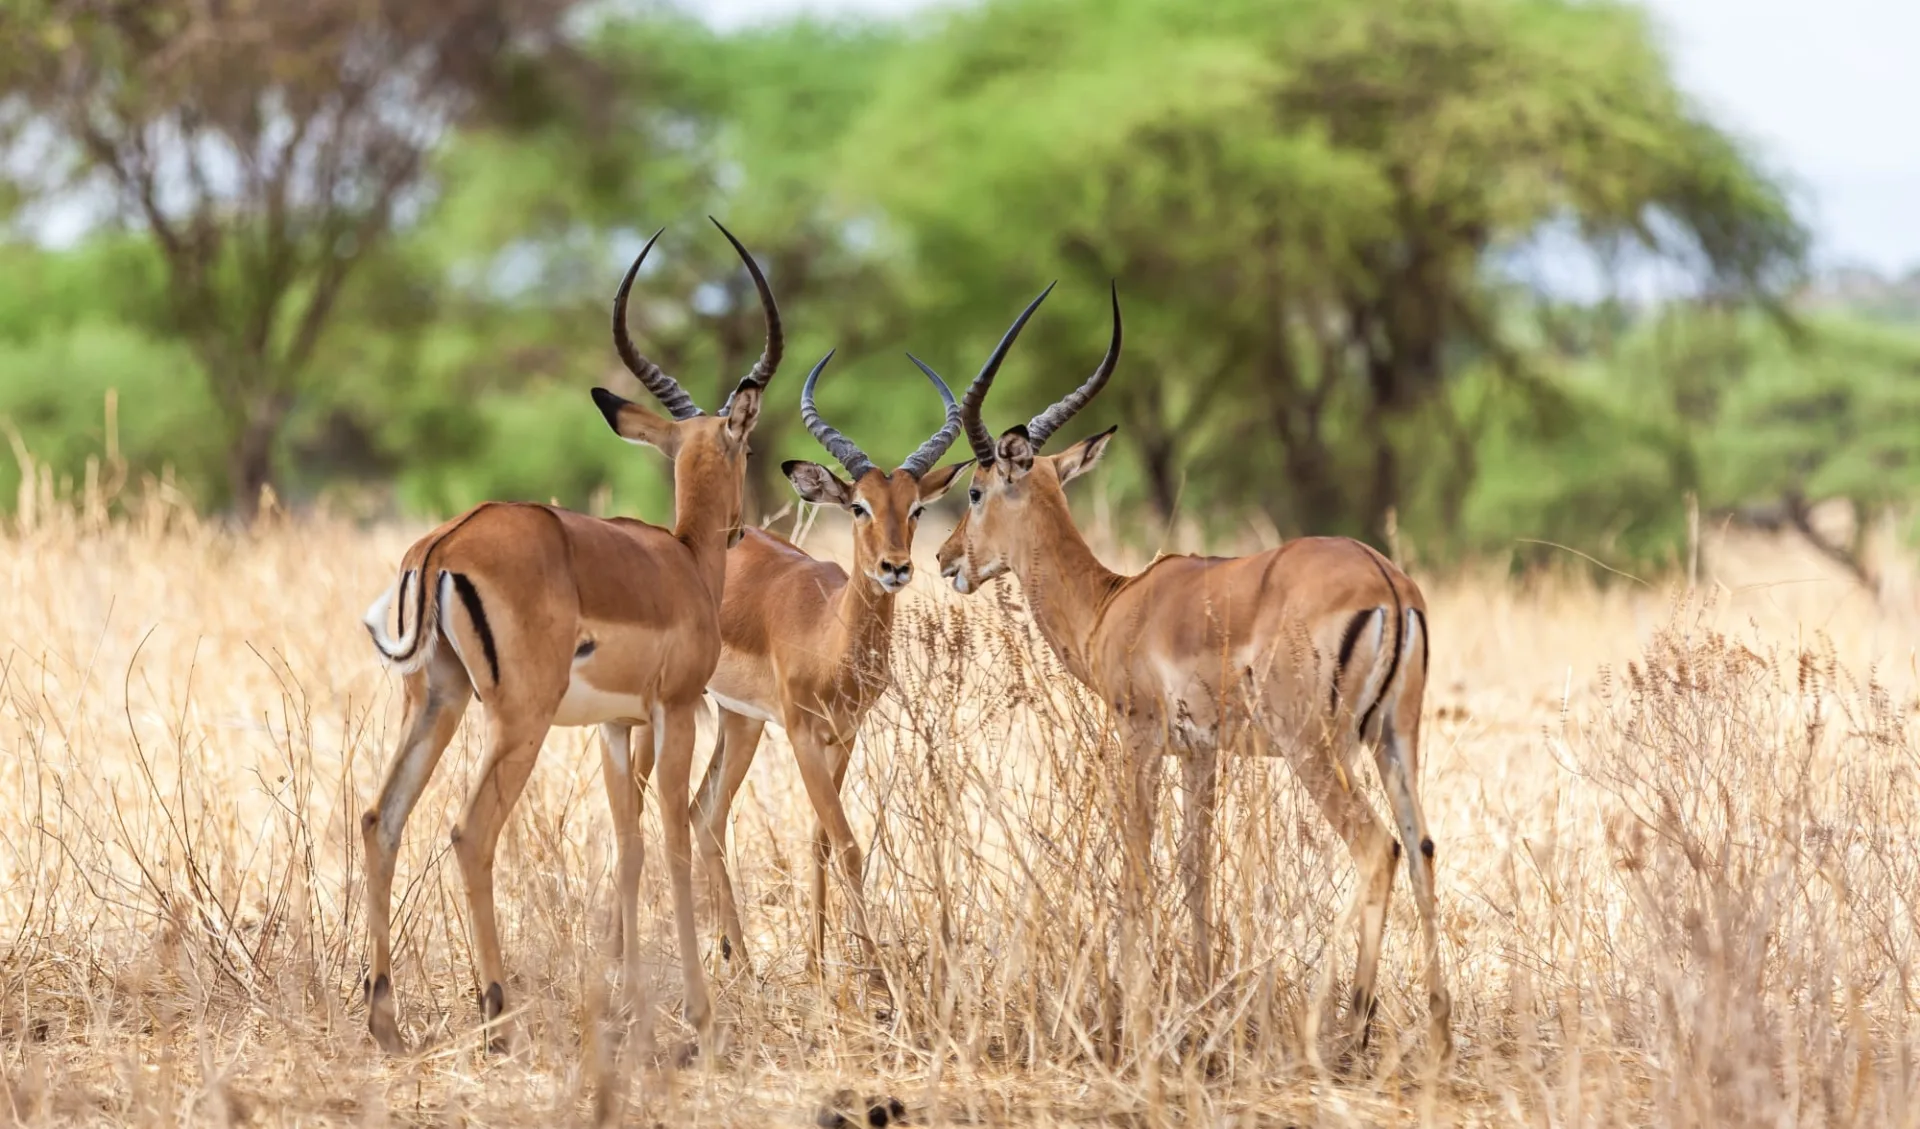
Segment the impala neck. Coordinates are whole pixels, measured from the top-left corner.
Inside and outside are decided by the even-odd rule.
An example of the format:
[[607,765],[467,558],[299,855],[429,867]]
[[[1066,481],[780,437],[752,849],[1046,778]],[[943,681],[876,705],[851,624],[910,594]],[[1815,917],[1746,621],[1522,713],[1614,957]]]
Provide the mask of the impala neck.
[[1127,577],[1107,569],[1094,554],[1074,522],[1063,492],[1056,490],[1036,490],[1030,499],[1025,550],[1014,554],[1011,569],[1019,579],[1035,624],[1059,657],[1082,683],[1092,684],[1087,643],[1107,602]]
[[895,594],[889,594],[868,576],[862,562],[856,558],[854,571],[835,599],[833,610],[837,643],[843,644],[836,652],[849,664],[875,671],[886,671],[891,630],[894,618]]
[[741,484],[706,476],[675,473],[675,515],[674,536],[691,550],[698,570],[713,593],[722,592],[730,515],[737,506]]

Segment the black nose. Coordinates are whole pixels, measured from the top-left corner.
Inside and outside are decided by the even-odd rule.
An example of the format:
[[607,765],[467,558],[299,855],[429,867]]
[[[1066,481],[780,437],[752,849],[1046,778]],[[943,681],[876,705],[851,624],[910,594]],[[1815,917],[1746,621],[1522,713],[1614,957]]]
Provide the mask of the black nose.
[[910,581],[913,565],[909,562],[895,563],[882,561],[880,565],[880,571],[883,577],[890,577],[902,585]]

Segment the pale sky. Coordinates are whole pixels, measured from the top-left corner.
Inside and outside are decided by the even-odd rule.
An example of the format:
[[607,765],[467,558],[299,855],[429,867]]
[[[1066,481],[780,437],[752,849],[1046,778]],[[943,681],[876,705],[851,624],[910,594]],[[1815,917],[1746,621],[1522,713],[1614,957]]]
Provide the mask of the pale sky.
[[[1815,230],[1817,259],[1822,265],[1860,264],[1888,273],[1920,268],[1920,66],[1913,57],[1920,46],[1920,0],[1708,0],[1643,0],[1666,30],[1682,84],[1711,110],[1719,123],[1757,144],[1763,160],[1796,184],[1801,212]],[[897,13],[924,6],[930,0],[690,0],[714,23],[731,27],[800,11]]]

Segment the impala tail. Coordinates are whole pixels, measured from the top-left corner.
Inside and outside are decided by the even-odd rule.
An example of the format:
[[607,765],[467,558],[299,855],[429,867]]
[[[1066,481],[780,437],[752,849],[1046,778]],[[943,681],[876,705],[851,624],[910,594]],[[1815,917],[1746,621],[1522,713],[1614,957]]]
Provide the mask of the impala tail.
[[1330,704],[1337,714],[1342,698],[1347,700],[1358,741],[1378,740],[1390,720],[1398,690],[1411,671],[1417,669],[1423,681],[1426,669],[1427,639],[1425,614],[1417,608],[1382,605],[1357,612],[1346,626],[1334,672]]
[[[422,668],[431,656],[438,632],[439,600],[429,598],[429,585],[423,582],[420,569],[404,570],[395,584],[388,587],[368,610],[362,620],[385,664],[404,674],[411,674]],[[388,629],[397,605],[397,620],[392,625],[397,634],[390,634]]]

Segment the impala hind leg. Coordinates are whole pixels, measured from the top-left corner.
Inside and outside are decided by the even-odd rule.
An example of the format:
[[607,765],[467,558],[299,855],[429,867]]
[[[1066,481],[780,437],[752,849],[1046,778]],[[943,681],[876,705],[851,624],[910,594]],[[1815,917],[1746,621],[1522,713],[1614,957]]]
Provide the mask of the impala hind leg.
[[741,961],[741,968],[750,969],[740,916],[725,857],[731,808],[756,753],[765,725],[764,721],[720,708],[718,734],[714,753],[710,759],[692,810],[696,841],[706,873],[711,894],[722,920],[722,954],[725,959]]
[[697,927],[691,874],[692,862],[689,796],[692,754],[695,740],[695,703],[686,703],[658,708],[655,718],[659,805],[671,880],[679,951],[685,986],[684,1017],[700,1034],[701,1045],[705,1047],[712,1020],[711,1005],[697,948]]
[[504,1022],[504,966],[500,947],[494,899],[494,864],[499,839],[508,816],[524,790],[549,727],[552,708],[526,713],[502,709],[492,702],[486,757],[460,822],[452,833],[453,847],[466,887],[476,961],[478,965],[483,1021],[487,1027],[488,1051],[504,1052],[509,1044]]
[[639,885],[643,867],[644,851],[639,822],[644,800],[643,787],[652,766],[650,726],[638,730],[640,738],[649,742],[644,773],[634,754],[635,727],[620,722],[600,725],[603,775],[610,806],[617,851],[616,889],[617,901],[616,939],[621,958],[623,993],[630,1002],[636,999],[640,983],[640,954],[638,928]]
[[1429,834],[1417,787],[1417,721],[1403,725],[1395,710],[1385,717],[1375,752],[1376,764],[1404,842],[1410,846],[1407,855],[1409,876],[1421,922],[1430,1006],[1430,1050],[1442,1061],[1451,1054],[1451,1001],[1440,962],[1436,896],[1435,844]]
[[362,987],[368,1005],[370,1033],[380,1047],[391,1053],[403,1052],[391,982],[391,903],[396,854],[405,824],[458,727],[472,694],[463,668],[442,650],[421,670],[404,677],[403,738],[387,769],[376,806],[364,814],[361,820],[367,867],[365,899],[372,958]]
[[1394,863],[1401,849],[1369,802],[1356,791],[1341,750],[1329,750],[1322,744],[1311,742],[1289,742],[1291,765],[1333,829],[1347,845],[1356,867],[1358,881],[1355,895],[1359,911],[1356,962],[1351,994],[1350,1032],[1360,1050],[1369,1042],[1376,1005],[1375,988],[1386,918],[1391,898]]

